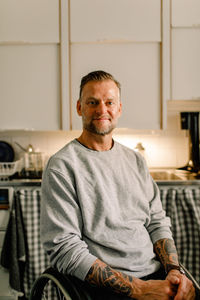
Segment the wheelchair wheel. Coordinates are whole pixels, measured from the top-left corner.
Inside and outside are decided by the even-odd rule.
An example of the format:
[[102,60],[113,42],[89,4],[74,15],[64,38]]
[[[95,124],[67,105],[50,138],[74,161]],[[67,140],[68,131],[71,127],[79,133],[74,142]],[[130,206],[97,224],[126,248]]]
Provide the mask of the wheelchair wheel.
[[196,289],[200,292],[200,287],[197,281],[196,280],[183,264],[180,263],[180,265],[185,272],[187,277],[192,281]]
[[29,300],[58,300],[56,299],[63,300],[79,300],[83,299],[80,294],[80,293],[68,277],[61,274],[56,270],[52,268],[48,268],[50,269],[45,270],[34,283],[30,294]]

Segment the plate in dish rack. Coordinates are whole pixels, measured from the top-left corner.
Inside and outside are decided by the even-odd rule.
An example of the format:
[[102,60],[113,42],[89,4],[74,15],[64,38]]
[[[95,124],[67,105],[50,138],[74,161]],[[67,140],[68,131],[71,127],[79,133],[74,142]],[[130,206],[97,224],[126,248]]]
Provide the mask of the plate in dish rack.
[[14,151],[11,145],[8,143],[4,141],[0,141],[0,162],[13,162],[14,158]]

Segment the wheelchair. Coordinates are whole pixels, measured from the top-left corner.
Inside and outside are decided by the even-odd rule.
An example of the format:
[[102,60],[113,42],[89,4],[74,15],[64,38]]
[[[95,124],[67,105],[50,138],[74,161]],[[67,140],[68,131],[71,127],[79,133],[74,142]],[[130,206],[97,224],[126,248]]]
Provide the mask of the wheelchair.
[[[87,291],[82,288],[75,282],[73,277],[66,275],[62,274],[55,269],[51,267],[43,272],[34,283],[30,295],[29,300],[57,300],[93,300],[90,295],[88,295]],[[185,272],[187,277],[192,281],[196,290],[196,300],[200,300],[200,286],[188,270],[181,264],[181,266]],[[54,290],[54,294],[49,298],[46,291],[45,290],[50,282],[52,290],[52,286]]]
[[49,267],[36,279],[32,287],[30,294],[29,300],[93,300],[85,289],[80,287],[75,278],[71,276],[62,274],[57,270],[55,268]]

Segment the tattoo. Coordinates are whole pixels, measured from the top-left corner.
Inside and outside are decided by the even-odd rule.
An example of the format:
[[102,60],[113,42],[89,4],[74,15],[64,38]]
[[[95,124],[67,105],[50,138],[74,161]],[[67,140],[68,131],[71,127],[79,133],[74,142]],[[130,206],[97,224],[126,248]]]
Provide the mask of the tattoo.
[[166,271],[168,270],[168,266],[171,265],[179,265],[178,256],[174,242],[172,239],[161,239],[154,244],[154,250],[156,253],[159,259],[163,265]]
[[133,293],[133,284],[134,278],[123,273],[114,270],[110,267],[101,261],[97,259],[92,266],[89,271],[86,277],[86,281],[95,286],[108,288],[117,293],[121,293],[127,296],[131,296]]

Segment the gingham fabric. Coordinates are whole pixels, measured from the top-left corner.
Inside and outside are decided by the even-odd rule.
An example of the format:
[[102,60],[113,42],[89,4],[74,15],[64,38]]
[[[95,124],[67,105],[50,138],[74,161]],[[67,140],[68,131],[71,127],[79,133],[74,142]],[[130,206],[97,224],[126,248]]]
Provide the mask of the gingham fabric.
[[[200,187],[188,187],[182,186],[178,187],[166,186],[159,186],[162,203],[167,215],[171,218],[172,228],[173,234],[181,262],[192,274],[200,284]],[[15,193],[18,201],[20,201],[23,218],[26,246],[27,244],[26,255],[27,259],[26,260],[24,278],[24,289],[26,298],[28,298],[34,281],[49,265],[48,258],[43,249],[40,242],[40,230],[39,226],[40,222],[40,210],[41,192],[40,188],[29,188],[25,189],[21,189]],[[46,294],[46,299],[52,300],[57,299],[54,290],[51,286]]]
[[174,238],[178,253],[180,262],[186,267],[197,281],[200,284],[200,187],[196,186],[179,186],[175,187],[169,186],[159,186],[161,198],[162,203],[167,215],[171,218],[173,237]]
[[[26,189],[21,189],[16,192],[16,197],[20,202],[22,211],[24,228],[26,245],[26,257],[27,257],[25,266],[24,279],[24,289],[25,297],[27,298],[29,297],[31,288],[36,278],[49,266],[49,262],[48,257],[45,252],[40,242],[40,227],[39,229],[40,221],[40,212],[41,190],[39,189],[28,188]],[[46,293],[46,299],[57,299],[55,294],[55,290],[50,285]]]

